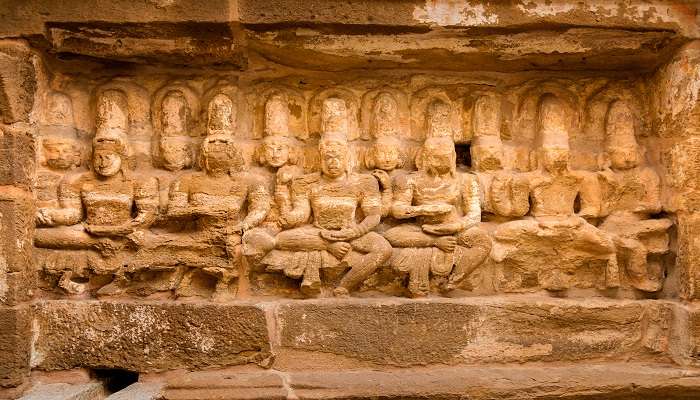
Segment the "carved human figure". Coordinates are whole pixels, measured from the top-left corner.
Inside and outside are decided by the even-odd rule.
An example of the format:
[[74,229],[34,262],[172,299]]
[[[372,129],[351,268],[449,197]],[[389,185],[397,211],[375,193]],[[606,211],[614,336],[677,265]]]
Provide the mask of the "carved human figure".
[[161,130],[158,135],[157,151],[154,155],[155,165],[163,169],[154,173],[158,182],[160,197],[160,208],[164,211],[167,206],[169,188],[174,179],[178,178],[183,170],[190,169],[193,165],[194,153],[192,143],[187,130],[187,117],[189,113],[189,108],[185,96],[178,90],[172,90],[165,95],[161,104]]
[[381,192],[382,218],[390,217],[393,200],[393,183],[396,178],[406,173],[403,169],[405,162],[405,155],[403,154],[400,140],[393,136],[380,136],[375,141],[365,155],[365,167],[370,170],[372,175],[377,181]]
[[375,140],[364,156],[365,166],[378,181],[382,197],[382,218],[387,218],[390,214],[393,197],[393,181],[395,177],[406,173],[401,169],[405,166],[406,156],[403,151],[401,142],[397,137],[400,133],[399,124],[398,105],[395,99],[388,93],[382,93],[377,96],[373,107],[371,132]]
[[660,290],[663,284],[664,272],[659,262],[651,264],[648,259],[648,255],[659,255],[667,252],[669,239],[667,232],[672,223],[668,218],[652,218],[651,215],[661,212],[660,191],[660,178],[654,170],[642,164],[642,156],[635,136],[634,117],[630,109],[624,101],[616,100],[611,103],[606,115],[606,135],[605,148],[607,159],[604,166],[604,170],[599,173],[601,179],[603,198],[601,214],[606,217],[600,228],[612,234],[618,253],[618,257],[622,260],[632,286],[642,291],[653,292]]
[[46,123],[41,129],[41,145],[43,160],[42,165],[47,169],[40,170],[37,175],[36,187],[37,197],[37,204],[38,208],[53,207],[58,207],[58,190],[61,182],[72,178],[75,170],[79,167],[82,161],[82,147],[77,137],[74,122],[71,99],[66,95],[58,92],[52,92],[48,97]]
[[381,208],[379,191],[375,179],[367,174],[355,174],[350,171],[349,158],[349,145],[346,138],[347,126],[347,112],[343,100],[330,98],[325,101],[323,107],[323,125],[326,131],[320,141],[321,171],[303,176],[294,181],[292,197],[293,205],[289,213],[281,215],[283,227],[290,228],[266,240],[261,237],[249,238],[254,242],[270,251],[261,261],[271,270],[280,270],[290,277],[303,278],[301,290],[308,295],[317,294],[320,289],[319,267],[341,267],[350,268],[333,292],[337,296],[345,296],[362,282],[391,256],[391,247],[382,236],[372,231],[380,222]]
[[[157,211],[157,185],[154,179],[137,179],[131,175],[127,169],[128,143],[125,131],[119,125],[126,120],[112,121],[108,115],[123,115],[114,102],[114,94],[108,94],[100,99],[98,110],[98,122],[97,133],[93,141],[92,171],[85,173],[72,182],[62,184],[59,194],[59,208],[38,208],[37,213],[37,225],[41,227],[35,232],[35,246],[59,249],[97,249],[105,256],[112,256],[115,251],[128,246],[139,246],[144,230],[154,221]],[[119,276],[120,270],[111,271]]]
[[500,135],[501,112],[499,99],[494,96],[484,95],[477,99],[474,106],[473,121],[474,126],[472,143],[470,149],[472,165],[479,182],[482,204],[482,211],[504,217],[519,217],[525,215],[529,209],[527,180],[525,175],[504,169],[504,152],[503,145]]
[[292,180],[303,174],[303,168],[297,164],[301,157],[301,151],[289,135],[289,110],[285,98],[280,95],[273,95],[267,102],[265,108],[265,136],[256,152],[256,158],[259,164],[267,168],[267,172],[274,174],[274,178],[270,182],[274,187],[273,191],[275,200],[271,210],[266,219],[265,225],[275,233],[279,232],[281,225],[278,217],[287,213],[291,210],[291,197],[290,193]]
[[445,289],[452,289],[484,262],[490,251],[491,245],[487,233],[478,227],[481,217],[478,189],[478,184],[473,174],[461,175],[456,172],[456,152],[451,137],[430,137],[424,142],[418,171],[399,178],[395,185],[392,214],[395,219],[412,221],[387,230],[384,235],[393,247],[400,249],[391,261],[394,267],[409,273],[409,290],[413,296],[424,296],[429,292],[429,274],[450,275]]
[[193,218],[197,228],[188,240],[180,240],[187,248],[191,242],[193,247],[200,243],[225,249],[226,262],[221,263],[214,257],[202,257],[196,263],[202,266],[204,271],[218,278],[214,296],[221,297],[229,293],[232,280],[238,275],[241,254],[240,250],[241,236],[244,232],[260,224],[265,218],[270,208],[270,196],[263,183],[251,176],[242,172],[244,166],[242,157],[233,138],[226,134],[211,134],[204,139],[201,146],[201,172],[193,172],[175,181],[171,187],[167,215],[174,218]]
[[[580,260],[601,260],[605,262],[605,285],[609,288],[619,287],[619,274],[614,244],[610,236],[589,223],[575,212],[577,197],[581,200],[581,213],[586,207],[582,194],[585,190],[583,176],[569,169],[569,150],[566,114],[562,104],[554,96],[546,95],[541,99],[539,107],[539,120],[541,144],[540,153],[540,169],[529,174],[529,189],[531,206],[529,214],[531,218],[505,223],[499,226],[494,233],[496,244],[493,254],[494,259],[499,262],[511,257],[530,257],[532,247],[546,253],[566,247],[571,250],[567,252],[555,251],[555,256],[571,256],[572,260],[566,260],[547,258],[539,277],[540,283],[547,290],[562,290],[570,287],[563,270],[580,264]],[[533,265],[538,264],[538,259],[528,259]]]

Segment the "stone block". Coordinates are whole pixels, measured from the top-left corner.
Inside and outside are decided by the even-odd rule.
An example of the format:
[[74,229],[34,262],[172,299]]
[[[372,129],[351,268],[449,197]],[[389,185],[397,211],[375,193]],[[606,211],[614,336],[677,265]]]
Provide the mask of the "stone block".
[[169,400],[204,399],[277,399],[281,400],[288,399],[288,390],[283,379],[284,373],[279,373],[275,371],[265,372],[256,372],[203,371],[185,374],[167,382],[164,391],[164,397]]
[[31,187],[33,176],[35,172],[35,162],[36,154],[35,141],[31,132],[31,128],[25,125],[15,125],[1,128],[0,143],[0,185],[13,185],[27,189]]
[[42,384],[34,387],[18,400],[101,400],[107,398],[107,393],[103,385],[97,382],[90,382],[92,383],[80,384],[59,383],[49,384]]
[[32,54],[27,44],[22,41],[12,40],[0,40],[0,80],[2,84],[0,88],[0,115],[3,123],[10,124],[17,122],[29,122],[29,116],[34,105],[37,87],[36,73],[32,58]]
[[147,302],[141,303],[97,301],[86,302],[76,301],[44,301],[35,305],[38,340],[35,345],[36,368],[47,370],[67,369],[78,367],[116,368],[139,372],[186,368],[220,367],[261,361],[270,355],[265,317],[262,310],[247,304],[196,304],[161,302]]
[[31,326],[30,309],[26,306],[13,308],[5,307],[0,307],[0,387],[12,387],[21,385],[29,376],[30,368],[30,354]]
[[378,399],[465,399],[476,400],[509,399],[578,399],[692,399],[700,394],[700,379],[692,370],[655,364],[625,363],[579,363],[575,365],[541,366],[511,365],[505,366],[474,366],[402,369],[387,371],[370,370],[293,372],[270,371],[260,372],[239,371],[235,373],[223,371],[195,372],[168,379],[163,398],[171,400],[218,399]]
[[146,383],[137,382],[109,396],[106,400],[159,400],[162,398],[163,390],[163,384],[158,382]]
[[650,303],[630,301],[532,299],[509,300],[504,298],[470,299],[434,299],[422,301],[383,300],[327,301],[313,301],[282,304],[277,311],[280,346],[278,361],[286,360],[285,352],[292,352],[290,368],[299,363],[293,361],[299,352],[339,356],[339,360],[363,361],[381,365],[408,366],[412,365],[504,362],[571,361],[602,358],[621,359],[652,353],[664,359],[657,349],[661,346],[656,344],[665,331],[659,332],[658,324],[647,320],[658,313],[646,311]]

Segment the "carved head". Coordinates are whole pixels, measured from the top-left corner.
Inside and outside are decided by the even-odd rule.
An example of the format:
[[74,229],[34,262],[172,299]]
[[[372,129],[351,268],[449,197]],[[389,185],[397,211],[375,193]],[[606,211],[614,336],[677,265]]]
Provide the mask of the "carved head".
[[222,173],[228,173],[242,169],[244,163],[242,155],[233,138],[228,135],[222,134],[215,134],[206,137],[202,142],[201,153],[201,165],[204,170],[211,174]]
[[449,173],[455,174],[456,168],[456,153],[454,143],[450,137],[433,137],[425,140],[422,151],[421,159],[422,169],[432,175],[443,175]]
[[161,138],[159,143],[160,157],[163,168],[170,171],[177,171],[191,167],[193,163],[193,148],[188,138],[180,136],[166,136]]
[[122,169],[123,163],[128,154],[128,146],[125,138],[118,135],[103,135],[96,136],[93,142],[93,168],[96,174],[106,177],[114,176]]
[[208,114],[207,131],[209,135],[218,134],[232,134],[233,130],[233,124],[235,113],[235,107],[233,102],[227,95],[220,93],[215,96],[209,103],[208,108]]
[[48,167],[55,170],[67,170],[79,166],[81,162],[81,145],[75,138],[63,137],[47,137],[42,140],[42,144],[45,162]]
[[319,149],[321,157],[321,167],[323,174],[331,178],[336,178],[341,176],[347,172],[348,168],[349,147],[345,136],[338,134],[326,134],[321,140],[319,144]]
[[605,124],[606,128],[606,134],[605,149],[612,168],[618,170],[625,170],[633,168],[639,165],[640,160],[639,147],[635,138],[634,118],[632,112],[624,101],[618,100],[611,103],[606,116]]
[[298,158],[296,153],[289,138],[277,135],[266,136],[263,140],[261,145],[258,150],[257,157],[258,162],[262,165],[267,165],[274,168],[278,168],[283,166],[286,164],[296,164]]
[[567,170],[569,165],[570,151],[568,147],[547,146],[541,149],[541,153],[542,165],[545,170],[550,173],[559,173]]
[[503,146],[499,136],[483,136],[475,138],[470,148],[471,157],[473,166],[476,171],[483,171],[481,172],[499,170],[503,168],[502,162],[503,158]]
[[162,110],[162,118],[163,136],[174,136],[186,134],[187,124],[188,105],[185,96],[178,90],[174,90],[167,93],[161,104]]
[[377,168],[386,171],[391,171],[397,168],[402,168],[405,163],[405,157],[401,150],[401,144],[399,140],[392,136],[380,136],[374,143],[365,156],[365,165],[367,169],[373,169]]

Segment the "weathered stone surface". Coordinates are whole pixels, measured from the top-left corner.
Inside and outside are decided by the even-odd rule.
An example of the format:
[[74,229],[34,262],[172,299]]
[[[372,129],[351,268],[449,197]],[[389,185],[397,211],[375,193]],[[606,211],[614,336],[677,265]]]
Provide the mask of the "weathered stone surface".
[[0,387],[10,387],[20,385],[29,376],[30,368],[29,360],[30,358],[30,343],[32,335],[30,310],[27,306],[13,307],[14,308],[0,306]]
[[173,304],[165,302],[146,303],[114,302],[45,301],[35,305],[37,338],[34,349],[35,368],[50,370],[86,367],[119,368],[138,372],[185,368],[220,367],[261,361],[270,355],[265,318],[262,310],[248,304],[228,305],[206,304]]
[[0,113],[3,123],[10,124],[17,122],[29,122],[29,115],[34,106],[37,87],[37,80],[35,67],[32,54],[29,47],[25,42],[16,40],[0,40],[0,80],[2,84],[0,92]]
[[12,306],[29,298],[35,286],[34,280],[35,276],[31,258],[34,206],[31,194],[13,186],[0,186],[0,218],[1,222],[0,249],[0,305]]
[[590,399],[691,399],[700,395],[700,379],[694,370],[647,364],[626,363],[610,364],[579,364],[573,366],[486,366],[391,370],[387,371],[372,370],[296,372],[239,372],[234,374],[225,372],[192,373],[170,379],[163,398],[170,400],[219,399],[375,399],[379,397],[390,399],[563,399],[577,400]]
[[272,372],[263,373],[218,371],[206,372],[202,371],[181,375],[168,381],[164,390],[164,399],[171,400],[181,400],[198,398],[215,399],[288,399],[289,392],[284,378],[285,374]]
[[650,304],[643,302],[620,302],[529,299],[529,301],[510,301],[506,298],[477,300],[472,298],[457,300],[430,300],[413,302],[372,300],[307,302],[280,305],[277,312],[280,341],[278,360],[286,365],[285,351],[290,350],[325,353],[382,365],[407,366],[411,365],[501,362],[551,361],[569,361],[589,359],[622,359],[646,356],[653,353],[639,343],[645,333],[643,327],[644,315]]
[[35,158],[36,150],[34,138],[30,126],[23,124],[18,124],[11,126],[0,127],[2,134],[0,137],[0,156],[2,156],[0,163],[0,185],[15,185],[16,187],[29,188],[33,179],[35,172]]
[[93,383],[81,384],[55,383],[53,384],[41,384],[36,386],[31,389],[23,396],[18,400],[101,400],[107,398],[107,393],[103,385],[97,382],[91,382]]
[[137,382],[107,397],[107,400],[161,400],[163,395],[164,384],[160,383],[161,382],[146,383]]

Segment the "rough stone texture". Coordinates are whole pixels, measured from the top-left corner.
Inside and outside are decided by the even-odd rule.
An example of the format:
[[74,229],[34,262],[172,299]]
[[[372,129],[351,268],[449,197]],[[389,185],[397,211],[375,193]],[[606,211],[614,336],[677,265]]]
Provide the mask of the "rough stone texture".
[[159,400],[163,398],[164,384],[160,383],[143,383],[137,382],[107,397],[107,400]]
[[33,362],[35,367],[46,370],[69,369],[74,367],[117,368],[139,372],[183,368],[201,368],[242,364],[262,361],[270,355],[265,318],[262,310],[249,305],[183,304],[153,303],[48,301],[35,304],[37,341],[33,345]]
[[94,382],[85,384],[73,384],[61,383],[37,385],[31,389],[23,396],[18,400],[104,400],[107,396],[107,392],[101,383]]
[[651,310],[649,304],[637,302],[577,301],[533,299],[529,301],[510,301],[506,299],[477,300],[475,299],[406,302],[357,300],[350,302],[306,302],[281,305],[277,311],[280,340],[278,358],[284,363],[286,350],[301,350],[342,356],[339,362],[346,358],[367,361],[380,365],[394,365],[398,366],[469,363],[545,361],[572,361],[589,359],[666,358],[663,354],[658,354],[659,346],[643,344],[643,336],[648,344],[667,339],[668,316],[657,317],[660,310]]
[[25,41],[3,40],[0,43],[0,80],[2,84],[0,92],[0,113],[3,123],[8,124],[19,122],[29,122],[30,114],[34,106],[37,87],[36,74],[33,56]]
[[29,376],[30,368],[29,362],[30,354],[30,344],[32,336],[30,309],[26,306],[13,307],[13,308],[0,306],[0,387],[6,387],[19,386]]
[[[628,360],[698,367],[698,313],[694,304],[700,290],[700,7],[690,1],[524,0],[504,2],[438,0],[380,1],[227,0],[65,1],[27,0],[0,7],[0,382],[0,387],[25,384],[30,369],[59,373],[68,369],[114,368],[154,374],[161,382],[176,369],[231,368],[223,372],[185,374],[167,393],[173,398],[358,398],[375,397],[566,398],[693,397],[699,387],[695,370],[616,364]],[[602,363],[579,372],[580,362]],[[277,370],[250,374],[259,366]]]
[[169,400],[220,399],[348,399],[375,399],[379,397],[390,399],[542,399],[598,400],[619,399],[692,399],[700,395],[698,376],[694,370],[655,365],[628,363],[610,364],[583,364],[576,366],[491,366],[414,369],[379,371],[361,370],[337,372],[318,371],[313,373],[295,372],[242,372],[192,373],[170,379],[163,398]]

